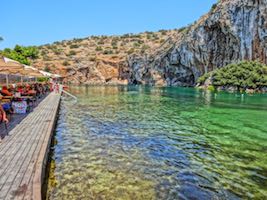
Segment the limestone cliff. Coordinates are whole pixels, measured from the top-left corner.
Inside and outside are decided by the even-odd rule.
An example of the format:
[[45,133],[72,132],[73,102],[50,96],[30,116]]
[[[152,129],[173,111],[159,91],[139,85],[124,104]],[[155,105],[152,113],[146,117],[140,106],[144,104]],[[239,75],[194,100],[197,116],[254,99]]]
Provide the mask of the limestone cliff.
[[[134,84],[167,85],[193,86],[198,78],[205,73],[228,64],[242,60],[257,60],[267,64],[267,0],[221,0],[211,11],[196,22],[187,28],[178,30],[165,32],[163,39],[155,46],[151,45],[148,41],[143,42],[147,47],[139,51],[129,52],[129,48],[127,54],[121,54],[116,58],[97,55],[96,59],[90,62],[82,56],[79,57],[80,62],[74,62],[65,70],[66,80],[77,83],[127,83]],[[41,64],[39,59],[35,64]]]
[[140,57],[136,58],[130,58],[131,79],[130,83],[141,83],[175,85],[186,85],[191,86],[195,84],[199,76],[214,69],[222,67],[230,63],[242,60],[257,60],[266,63],[267,53],[267,0],[224,0],[219,3],[211,12],[204,16],[197,22],[188,28],[187,32],[178,38],[169,49],[165,52],[157,54],[150,59]]

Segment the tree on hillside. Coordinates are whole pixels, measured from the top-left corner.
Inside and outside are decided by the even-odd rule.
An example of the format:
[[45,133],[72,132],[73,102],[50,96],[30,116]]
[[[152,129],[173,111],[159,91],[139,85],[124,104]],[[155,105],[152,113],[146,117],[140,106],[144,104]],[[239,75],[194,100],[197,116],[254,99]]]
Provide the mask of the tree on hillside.
[[44,71],[47,72],[51,72],[51,70],[49,66],[45,66]]
[[17,61],[23,64],[29,65],[31,64],[29,59],[37,59],[39,54],[39,52],[37,48],[35,47],[25,47],[18,45],[16,45],[14,49],[7,48],[5,49],[1,52],[4,56]]

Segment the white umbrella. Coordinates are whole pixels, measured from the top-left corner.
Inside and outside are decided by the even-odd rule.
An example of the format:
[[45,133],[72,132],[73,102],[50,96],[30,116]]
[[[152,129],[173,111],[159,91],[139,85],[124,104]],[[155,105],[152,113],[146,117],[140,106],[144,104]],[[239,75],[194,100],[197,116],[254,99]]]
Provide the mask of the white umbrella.
[[57,74],[53,74],[54,77],[57,78],[61,78],[62,76]]
[[52,73],[46,72],[42,70],[38,71],[45,76],[48,77],[52,77],[54,75]]

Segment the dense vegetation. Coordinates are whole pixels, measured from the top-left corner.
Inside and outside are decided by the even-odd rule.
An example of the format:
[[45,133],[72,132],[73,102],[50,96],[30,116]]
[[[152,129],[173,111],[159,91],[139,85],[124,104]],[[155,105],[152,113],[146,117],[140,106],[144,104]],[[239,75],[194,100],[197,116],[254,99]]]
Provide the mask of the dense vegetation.
[[0,54],[4,56],[17,61],[24,64],[29,65],[31,64],[30,59],[37,59],[39,53],[37,48],[35,47],[25,47],[18,45],[16,45],[14,49],[7,48],[2,51],[0,51]]
[[205,81],[210,77],[211,81],[212,86],[217,87],[234,87],[238,90],[253,89],[262,89],[263,87],[267,87],[267,66],[262,64],[258,62],[254,62],[244,61],[239,63],[227,65],[227,66],[216,70],[205,75],[199,78],[198,83],[202,85],[203,85]]

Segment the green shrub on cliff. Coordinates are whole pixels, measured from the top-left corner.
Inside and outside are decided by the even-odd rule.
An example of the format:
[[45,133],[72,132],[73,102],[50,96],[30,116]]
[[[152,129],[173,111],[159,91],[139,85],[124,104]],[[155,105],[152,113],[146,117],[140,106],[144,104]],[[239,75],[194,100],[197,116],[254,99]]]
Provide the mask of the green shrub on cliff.
[[79,48],[79,45],[75,44],[71,44],[70,46],[70,50],[71,49]]
[[127,53],[129,55],[134,53],[136,51],[134,50],[136,49],[132,48],[128,50]]
[[51,70],[49,66],[45,66],[44,71],[46,72],[50,72]]
[[217,8],[217,4],[219,3],[214,3],[211,8],[210,11],[211,12],[212,12]]
[[70,50],[68,54],[68,56],[73,56],[77,54],[74,50]]
[[209,73],[207,73],[200,77],[197,82],[201,85],[203,85],[207,79],[211,76],[211,72]]
[[104,50],[103,54],[106,55],[113,54],[113,51],[111,50]]
[[198,83],[202,84],[209,78],[211,78],[211,82],[213,86],[218,87],[222,86],[229,87],[235,87],[239,90],[244,89],[260,89],[264,87],[267,87],[267,66],[258,62],[250,61],[252,62],[246,61],[245,61],[235,64],[231,64],[224,67],[216,70],[205,75],[199,78]]
[[102,51],[104,49],[100,46],[97,46],[95,50],[98,51]]
[[71,64],[67,61],[65,61],[61,64],[64,66],[69,66]]

